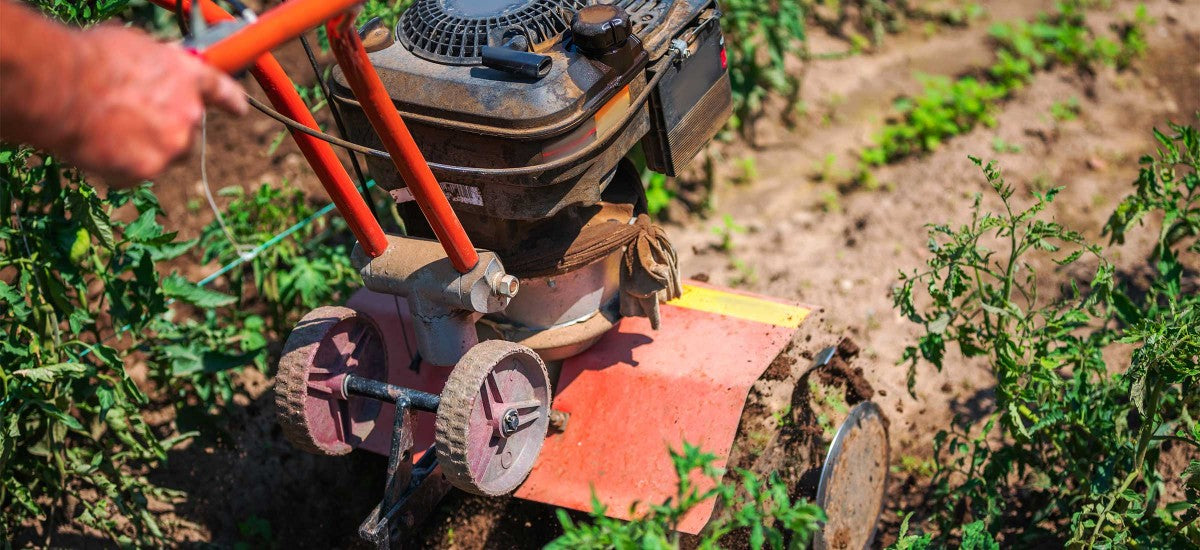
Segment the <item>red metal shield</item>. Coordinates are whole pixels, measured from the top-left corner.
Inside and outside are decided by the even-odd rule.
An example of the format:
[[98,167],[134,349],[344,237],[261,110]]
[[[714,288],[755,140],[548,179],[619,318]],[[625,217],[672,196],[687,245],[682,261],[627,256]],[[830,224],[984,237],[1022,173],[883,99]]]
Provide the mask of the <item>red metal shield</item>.
[[[529,479],[515,492],[518,497],[573,509],[591,511],[593,494],[614,518],[631,519],[645,510],[645,505],[661,503],[675,494],[677,480],[667,449],[679,449],[685,441],[718,456],[717,466],[724,467],[750,387],[787,344],[809,309],[758,296],[689,283],[682,297],[662,306],[660,331],[653,331],[645,318],[624,318],[591,349],[564,362],[552,408],[571,414],[564,432],[550,434]],[[407,306],[391,297],[360,290],[348,305],[373,317],[389,340],[389,382],[438,393],[449,370],[423,364],[417,372],[410,368],[410,351],[416,350],[412,332],[407,330],[407,349],[401,331],[407,329]],[[386,454],[392,411],[385,407],[362,448]],[[678,527],[682,531],[695,534],[709,521],[715,502],[709,501],[692,509]],[[426,448],[432,441],[433,418],[425,412],[417,414],[416,449]]]

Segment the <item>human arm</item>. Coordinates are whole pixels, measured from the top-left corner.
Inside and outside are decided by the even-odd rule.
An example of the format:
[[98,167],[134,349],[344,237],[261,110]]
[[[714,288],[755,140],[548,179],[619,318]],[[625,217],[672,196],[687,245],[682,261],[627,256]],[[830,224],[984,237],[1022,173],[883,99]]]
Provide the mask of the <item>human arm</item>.
[[58,155],[79,168],[104,176],[110,183],[130,183],[154,177],[190,149],[206,103],[238,115],[248,109],[240,87],[233,79],[210,67],[177,45],[160,43],[139,30],[104,25],[85,30],[74,30],[52,21],[12,0],[0,0],[0,140],[28,144]]

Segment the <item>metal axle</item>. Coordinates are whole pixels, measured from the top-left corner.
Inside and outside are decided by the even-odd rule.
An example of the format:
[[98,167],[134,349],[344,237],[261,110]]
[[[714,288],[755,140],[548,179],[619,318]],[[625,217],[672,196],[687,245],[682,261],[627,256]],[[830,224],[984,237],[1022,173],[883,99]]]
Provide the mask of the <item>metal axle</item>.
[[436,413],[441,401],[440,396],[426,392],[394,385],[384,382],[352,374],[347,374],[344,379],[345,393],[367,397],[389,403],[406,403],[409,408],[427,412]]

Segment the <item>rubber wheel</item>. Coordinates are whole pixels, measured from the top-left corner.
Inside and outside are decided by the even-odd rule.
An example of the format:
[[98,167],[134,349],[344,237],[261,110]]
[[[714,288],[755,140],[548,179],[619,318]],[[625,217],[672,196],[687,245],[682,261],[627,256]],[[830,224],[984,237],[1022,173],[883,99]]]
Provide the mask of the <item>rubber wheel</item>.
[[333,456],[347,454],[361,443],[370,432],[379,413],[381,402],[353,395],[343,399],[337,386],[338,376],[349,373],[384,381],[387,370],[386,348],[378,328],[370,318],[346,307],[328,306],[315,309],[302,318],[287,339],[280,361],[275,381],[277,420],[286,439],[299,449],[316,454]]
[[442,472],[455,487],[474,494],[496,496],[511,493],[523,482],[533,468],[547,432],[551,402],[549,378],[545,365],[537,354],[527,347],[503,340],[484,341],[470,349],[454,367],[444,388],[436,417],[435,447]]

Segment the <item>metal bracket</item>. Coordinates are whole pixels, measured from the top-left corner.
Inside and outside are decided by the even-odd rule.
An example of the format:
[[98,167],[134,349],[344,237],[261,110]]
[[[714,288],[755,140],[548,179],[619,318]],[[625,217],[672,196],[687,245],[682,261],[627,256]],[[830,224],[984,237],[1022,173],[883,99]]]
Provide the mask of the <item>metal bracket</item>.
[[387,479],[382,500],[374,508],[360,526],[359,537],[381,549],[390,548],[392,541],[399,539],[423,522],[436,505],[447,493],[451,486],[442,475],[438,464],[436,452],[431,446],[415,465],[412,461],[413,431],[413,403],[405,396],[401,396],[395,402],[396,411],[387,470]]

